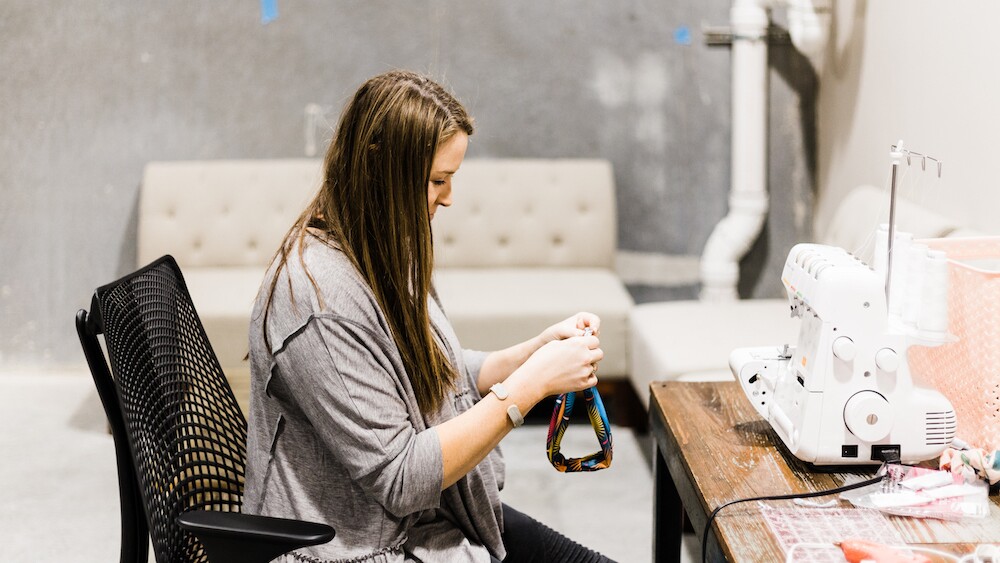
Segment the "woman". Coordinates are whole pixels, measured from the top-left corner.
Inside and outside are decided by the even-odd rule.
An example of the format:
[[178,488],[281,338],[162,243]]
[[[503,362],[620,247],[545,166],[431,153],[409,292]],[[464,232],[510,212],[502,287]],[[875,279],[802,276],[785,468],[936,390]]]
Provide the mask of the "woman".
[[431,220],[439,208],[451,205],[452,177],[462,163],[474,127],[463,107],[439,85],[414,73],[394,71],[367,80],[347,104],[325,159],[325,178],[319,193],[290,230],[267,273],[254,309],[250,334],[251,390],[245,511],[325,522],[337,530],[333,542],[286,556],[293,561],[598,561],[606,560],[499,502],[505,472],[496,445],[545,396],[584,389],[596,384],[596,365],[603,357],[597,336],[583,335],[586,327],[599,331],[598,317],[584,312],[554,325],[530,341],[491,354],[462,350],[433,292]]

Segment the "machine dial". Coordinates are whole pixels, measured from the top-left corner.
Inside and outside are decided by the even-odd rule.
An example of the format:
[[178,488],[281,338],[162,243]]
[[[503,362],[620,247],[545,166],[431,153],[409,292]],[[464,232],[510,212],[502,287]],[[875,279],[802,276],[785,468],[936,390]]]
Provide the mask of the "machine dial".
[[844,409],[844,421],[849,430],[862,441],[871,443],[885,438],[892,429],[894,421],[894,412],[889,402],[879,393],[872,391],[861,391],[852,396],[847,402]]
[[833,342],[832,347],[833,354],[838,358],[844,361],[851,361],[855,358],[857,351],[856,346],[852,339],[845,336],[837,337]]
[[881,370],[888,372],[894,372],[898,369],[900,362],[899,356],[892,348],[882,348],[875,354],[875,362],[877,367]]

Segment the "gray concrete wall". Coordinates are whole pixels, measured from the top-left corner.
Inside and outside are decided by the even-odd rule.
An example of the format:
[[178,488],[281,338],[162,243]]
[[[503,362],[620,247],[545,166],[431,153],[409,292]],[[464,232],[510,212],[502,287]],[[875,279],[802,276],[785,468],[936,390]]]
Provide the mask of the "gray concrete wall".
[[[468,107],[479,124],[468,156],[603,157],[613,161],[617,183],[621,249],[659,255],[697,255],[725,208],[729,179],[729,51],[702,45],[701,25],[726,23],[729,2],[690,0],[670,2],[582,0],[479,2],[444,0],[398,2],[278,1],[279,18],[263,26],[258,1],[23,1],[0,3],[0,156],[0,369],[83,364],[71,321],[77,308],[88,307],[92,289],[134,268],[137,191],[144,164],[150,160],[303,157],[305,105],[315,102],[331,109],[331,123],[348,95],[368,76],[397,66],[429,73],[447,85]],[[776,270],[792,242],[808,231],[811,214],[787,212],[813,190],[809,151],[813,86],[786,47],[773,56],[772,89],[772,200],[777,211],[745,265],[744,295],[777,294]],[[633,286],[638,300],[694,295],[695,285],[672,287]]]

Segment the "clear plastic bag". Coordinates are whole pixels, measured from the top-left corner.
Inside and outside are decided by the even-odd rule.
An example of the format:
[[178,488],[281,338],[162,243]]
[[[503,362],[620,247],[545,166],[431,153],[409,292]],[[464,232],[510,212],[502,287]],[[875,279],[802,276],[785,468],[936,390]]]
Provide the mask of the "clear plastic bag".
[[960,475],[932,469],[900,465],[888,465],[885,479],[880,483],[842,493],[841,497],[858,507],[873,509],[889,514],[925,518],[934,518],[957,521],[965,519],[976,519],[988,517],[990,513],[987,483],[980,480],[967,481]]

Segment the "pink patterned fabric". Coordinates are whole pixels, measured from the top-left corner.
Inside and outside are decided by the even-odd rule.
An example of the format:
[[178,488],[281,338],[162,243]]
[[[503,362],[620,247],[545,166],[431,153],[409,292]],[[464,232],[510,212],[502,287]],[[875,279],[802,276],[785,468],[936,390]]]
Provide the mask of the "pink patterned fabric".
[[929,239],[920,241],[932,249],[945,251],[949,264],[949,332],[958,337],[958,341],[934,348],[912,347],[909,353],[911,371],[915,379],[931,384],[951,401],[955,409],[958,422],[957,436],[974,447],[992,450],[1000,448],[1000,270],[997,263],[983,264],[989,261],[1000,261],[1000,237]]

